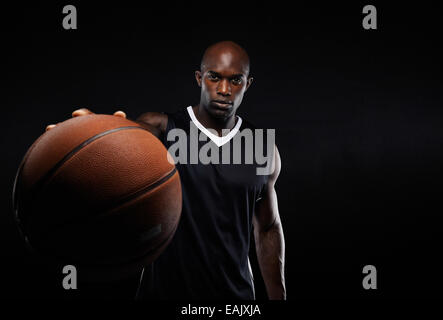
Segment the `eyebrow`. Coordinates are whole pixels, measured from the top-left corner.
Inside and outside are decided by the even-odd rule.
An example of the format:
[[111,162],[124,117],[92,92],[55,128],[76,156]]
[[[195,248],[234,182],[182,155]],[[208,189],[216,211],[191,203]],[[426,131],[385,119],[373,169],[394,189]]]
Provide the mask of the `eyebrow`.
[[208,73],[215,75],[220,77],[222,75],[214,71],[209,70]]
[[[235,74],[230,77],[230,79],[236,78],[240,78],[244,76],[244,74],[240,74],[242,73],[238,74]],[[220,74],[217,72],[210,70],[207,72],[210,73],[213,75],[220,77],[222,77],[221,74]]]

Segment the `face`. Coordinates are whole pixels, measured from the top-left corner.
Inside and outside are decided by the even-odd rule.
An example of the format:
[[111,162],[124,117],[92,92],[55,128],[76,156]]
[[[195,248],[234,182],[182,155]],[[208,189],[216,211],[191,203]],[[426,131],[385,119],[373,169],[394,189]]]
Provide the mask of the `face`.
[[196,79],[201,89],[200,105],[204,107],[208,114],[217,119],[226,119],[233,116],[240,105],[242,101],[244,94],[252,82],[252,78],[248,76],[249,66],[247,61],[238,54],[227,51],[219,53],[212,54],[205,58],[204,66],[201,71],[196,71]]

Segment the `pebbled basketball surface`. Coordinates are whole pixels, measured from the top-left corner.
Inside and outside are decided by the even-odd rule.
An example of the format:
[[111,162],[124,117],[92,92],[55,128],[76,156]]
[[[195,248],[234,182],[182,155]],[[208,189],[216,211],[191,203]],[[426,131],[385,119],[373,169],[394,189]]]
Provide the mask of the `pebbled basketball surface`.
[[137,123],[123,118],[107,115],[90,115],[69,119],[43,134],[28,150],[18,171],[13,192],[15,214],[24,235],[32,248],[44,256],[84,266],[90,270],[116,269],[110,273],[120,270],[123,274],[153,261],[169,243],[176,229],[181,214],[181,189],[179,177],[174,165],[168,161],[168,153],[160,141]]

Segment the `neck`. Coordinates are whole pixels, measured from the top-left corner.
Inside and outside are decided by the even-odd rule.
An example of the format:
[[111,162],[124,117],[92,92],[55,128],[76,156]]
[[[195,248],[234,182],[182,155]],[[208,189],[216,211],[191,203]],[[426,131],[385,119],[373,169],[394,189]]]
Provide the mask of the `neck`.
[[200,105],[193,106],[193,110],[195,115],[197,119],[204,127],[208,129],[215,129],[220,137],[223,129],[227,129],[231,130],[235,126],[236,118],[235,114],[225,119],[220,119],[212,117],[206,110],[206,109]]

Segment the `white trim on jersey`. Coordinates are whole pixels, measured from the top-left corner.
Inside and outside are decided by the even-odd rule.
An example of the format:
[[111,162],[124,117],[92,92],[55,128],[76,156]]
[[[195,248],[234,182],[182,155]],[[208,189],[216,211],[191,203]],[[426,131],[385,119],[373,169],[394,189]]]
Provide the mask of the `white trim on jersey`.
[[188,106],[187,110],[191,119],[196,126],[201,131],[208,137],[219,147],[225,144],[231,140],[239,130],[240,127],[242,123],[242,119],[238,116],[237,117],[237,122],[233,129],[226,135],[221,137],[213,134],[199,122],[195,116],[192,106]]

